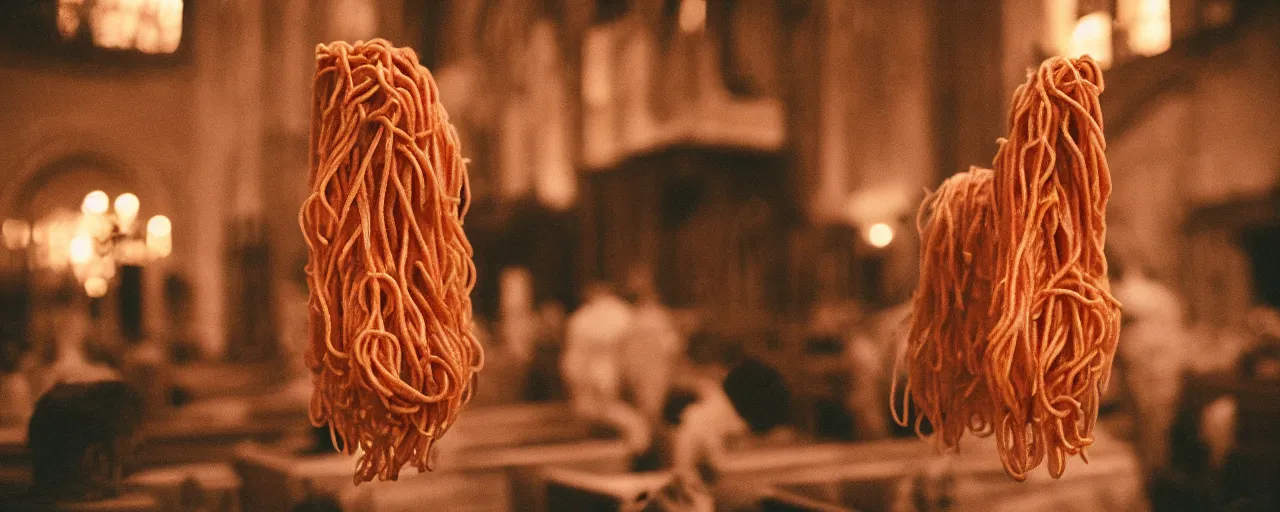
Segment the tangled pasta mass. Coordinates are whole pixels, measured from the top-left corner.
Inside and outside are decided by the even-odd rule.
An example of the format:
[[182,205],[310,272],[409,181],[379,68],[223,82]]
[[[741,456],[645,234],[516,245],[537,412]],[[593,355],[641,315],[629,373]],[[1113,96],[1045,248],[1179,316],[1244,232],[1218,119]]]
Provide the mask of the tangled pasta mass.
[[1100,400],[1114,359],[1120,325],[1120,305],[1110,292],[1105,255],[1106,207],[1111,190],[1099,100],[1104,84],[1099,64],[1087,56],[1078,59],[1054,58],[1045,61],[1014,94],[1007,139],[1001,139],[992,170],[972,169],[949,178],[922,202],[917,225],[922,238],[920,272],[904,362],[908,380],[900,404],[894,390],[894,419],[906,426],[909,406],[914,404],[916,430],[922,434],[925,421],[943,448],[955,448],[966,431],[982,436],[994,434],[1006,473],[1019,481],[1046,460],[1052,477],[1062,476],[1068,457],[1079,455],[1086,461]]
[[310,341],[307,359],[315,387],[309,410],[313,425],[328,426],[336,444],[347,454],[359,454],[354,481],[396,480],[402,467],[412,464],[420,471],[429,470],[431,446],[448,429],[472,394],[474,374],[483,366],[483,352],[471,330],[472,310],[469,296],[476,279],[471,247],[462,228],[469,201],[466,163],[429,71],[419,65],[415,53],[379,39],[351,44],[341,42],[317,46],[310,156],[310,194],[301,207],[300,224],[309,248],[308,264]]

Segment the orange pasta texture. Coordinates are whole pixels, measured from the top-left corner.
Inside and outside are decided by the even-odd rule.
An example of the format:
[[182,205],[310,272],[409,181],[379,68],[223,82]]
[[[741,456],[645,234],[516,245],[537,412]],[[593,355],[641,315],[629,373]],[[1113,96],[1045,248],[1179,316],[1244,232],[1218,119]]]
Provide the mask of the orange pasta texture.
[[483,364],[483,352],[471,330],[472,310],[469,295],[476,279],[471,247],[462,228],[469,201],[466,164],[432,78],[412,50],[392,47],[386,40],[318,45],[310,149],[310,194],[301,207],[300,223],[310,251],[306,271],[310,288],[310,348],[306,357],[316,387],[309,407],[312,424],[328,426],[336,444],[347,454],[359,454],[354,481],[396,480],[402,467],[410,464],[426,472],[433,442],[446,432],[472,394],[472,378]]
[[954,448],[966,430],[978,435],[994,434],[1004,467],[1018,481],[1047,460],[1049,472],[1055,479],[1065,472],[1066,459],[1077,454],[1086,460],[1099,405],[1114,359],[1120,323],[1120,305],[1110,293],[1105,255],[1106,209],[1111,187],[1099,100],[1104,85],[1099,65],[1087,56],[1078,59],[1050,58],[1014,94],[1007,139],[1002,139],[991,171],[974,169],[951,178],[923,201],[918,226],[922,235],[921,270],[905,361],[908,380],[901,407],[894,405],[895,417],[904,425],[910,402],[918,409],[917,432],[926,420],[943,448]]

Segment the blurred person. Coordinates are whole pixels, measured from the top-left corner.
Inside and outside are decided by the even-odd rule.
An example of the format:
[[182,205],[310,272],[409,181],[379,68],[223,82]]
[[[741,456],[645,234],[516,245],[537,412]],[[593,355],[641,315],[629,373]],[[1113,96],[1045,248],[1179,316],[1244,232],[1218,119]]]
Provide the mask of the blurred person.
[[1142,268],[1123,259],[1111,259],[1112,291],[1122,305],[1122,325],[1115,363],[1120,367],[1120,384],[1133,407],[1137,421],[1136,439],[1138,455],[1146,475],[1151,475],[1167,466],[1169,453],[1169,433],[1177,409],[1184,366],[1186,332],[1182,323],[1182,307],[1176,294],[1166,285],[1148,277]]
[[42,370],[41,383],[37,392],[41,395],[58,384],[88,382],[104,380],[118,380],[120,376],[116,370],[106,365],[92,361],[86,355],[84,345],[91,330],[90,320],[80,301],[73,299],[60,301],[54,306],[57,329],[54,340],[55,357],[52,363]]
[[[672,470],[681,486],[696,496],[715,486],[730,442],[748,435],[767,435],[785,423],[790,404],[790,392],[781,375],[775,368],[758,360],[747,358],[732,366],[717,385],[705,385],[696,390],[696,397],[678,414],[679,421],[672,434],[671,449]],[[737,489],[717,489],[717,508],[732,508],[747,504],[739,501],[752,499],[751,494]]]
[[555,301],[549,301],[540,305],[538,313],[538,330],[533,349],[533,354],[527,375],[524,400],[533,401],[551,401],[563,399],[564,394],[563,383],[560,377],[559,364],[565,331],[565,314],[563,305]]
[[669,483],[656,491],[639,512],[714,512],[716,509],[713,495],[702,482],[690,479],[686,475],[675,474]]
[[663,304],[651,269],[647,267],[638,267],[631,272],[628,281],[628,296],[633,305],[630,325],[622,340],[620,366],[622,377],[637,409],[652,423],[660,422],[663,408],[672,385],[672,374],[684,349],[684,343],[671,310]]
[[1171,449],[1170,464],[1156,474],[1148,490],[1153,512],[1184,512],[1227,511],[1236,512],[1274,510],[1277,503],[1277,491],[1268,483],[1253,486],[1254,476],[1261,468],[1249,467],[1240,455],[1235,437],[1238,406],[1235,399],[1229,396],[1220,396],[1200,408],[1185,407],[1180,409],[1171,429]]
[[120,495],[124,470],[135,448],[142,419],[142,398],[123,381],[59,383],[39,398],[28,427],[28,442],[32,463],[32,487],[14,506],[16,510],[60,510],[76,504],[111,499]]
[[311,371],[307,366],[307,354],[311,346],[309,327],[310,314],[309,291],[304,260],[297,262],[287,277],[277,277],[274,294],[277,335],[282,365],[284,385],[271,399],[283,406],[308,410],[314,388]]
[[12,341],[0,345],[0,378],[0,426],[23,425],[29,419],[34,405],[31,383],[27,374],[34,362],[34,356],[16,341]]
[[905,347],[911,312],[912,304],[908,301],[868,316],[866,320],[859,323],[859,328],[851,330],[852,336],[845,349],[852,366],[852,385],[846,406],[853,414],[855,435],[858,440],[880,439],[890,435],[892,421],[885,404],[891,384],[896,353],[900,347]]
[[618,430],[634,452],[638,453],[648,448],[651,440],[650,426],[641,414],[621,399],[621,378],[619,364],[619,347],[631,324],[632,314],[630,306],[615,294],[608,284],[597,282],[585,286],[582,306],[569,317],[566,330],[566,340],[561,363],[561,373],[566,385],[572,407],[575,414],[589,421],[601,422]]
[[305,380],[309,388],[311,374],[306,365],[306,354],[310,348],[311,343],[309,331],[310,311],[310,295],[305,266],[305,260],[294,265],[290,276],[277,278],[275,286],[275,307],[277,335],[288,380]]
[[170,372],[166,348],[154,338],[148,337],[138,343],[128,347],[123,357],[120,373],[124,380],[140,393],[143,400],[143,410],[146,415],[153,415],[164,411],[169,404],[173,383],[173,378]]
[[713,484],[729,443],[744,436],[769,434],[785,422],[790,402],[790,392],[781,375],[774,367],[755,359],[745,358],[729,367],[718,382],[703,381],[686,396],[676,396],[684,403],[666,411],[667,419],[677,419],[671,442],[671,463],[673,471]]
[[533,277],[529,270],[523,267],[510,267],[503,270],[500,277],[499,328],[503,349],[522,365],[527,365],[531,358],[538,335],[539,319],[533,309]]
[[1240,374],[1244,379],[1256,381],[1274,381],[1280,379],[1280,310],[1269,307],[1256,307],[1249,314],[1249,328],[1253,339],[1248,348],[1241,356],[1238,365]]

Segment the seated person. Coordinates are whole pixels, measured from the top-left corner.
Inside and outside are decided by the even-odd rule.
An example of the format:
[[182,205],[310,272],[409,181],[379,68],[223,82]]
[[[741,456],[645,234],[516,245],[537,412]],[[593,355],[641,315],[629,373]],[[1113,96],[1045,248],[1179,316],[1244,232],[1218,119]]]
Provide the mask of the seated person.
[[657,492],[644,509],[645,512],[694,512],[711,511],[718,505],[730,507],[746,503],[712,503],[717,500],[728,501],[727,497],[714,498],[708,486],[716,481],[717,468],[721,462],[728,442],[731,438],[747,434],[766,434],[784,423],[789,405],[790,393],[778,371],[758,360],[748,359],[734,366],[726,373],[715,369],[733,358],[734,352],[721,355],[721,364],[709,364],[694,355],[695,365],[704,367],[699,376],[689,378],[684,390],[677,389],[670,394],[663,417],[671,426],[669,439],[658,438],[669,458],[675,477],[670,484]]
[[1276,510],[1276,490],[1267,481],[1258,486],[1257,476],[1265,477],[1266,468],[1247,463],[1238,449],[1236,437],[1237,403],[1231,396],[1221,396],[1202,408],[1184,407],[1179,411],[1172,430],[1171,463],[1169,468],[1161,470],[1153,476],[1147,490],[1151,500],[1153,512],[1210,511],[1249,511]]
[[784,423],[789,406],[790,394],[779,372],[765,363],[752,359],[748,359],[731,369],[718,386],[705,386],[696,390],[697,396],[679,415],[679,424],[675,427],[671,442],[672,468],[678,475],[713,484],[729,438],[746,434],[765,434]]
[[29,424],[28,443],[31,452],[33,485],[13,510],[57,510],[66,505],[103,501],[119,497],[119,490],[126,461],[134,449],[142,417],[142,398],[121,381],[98,381],[57,384],[37,401]]

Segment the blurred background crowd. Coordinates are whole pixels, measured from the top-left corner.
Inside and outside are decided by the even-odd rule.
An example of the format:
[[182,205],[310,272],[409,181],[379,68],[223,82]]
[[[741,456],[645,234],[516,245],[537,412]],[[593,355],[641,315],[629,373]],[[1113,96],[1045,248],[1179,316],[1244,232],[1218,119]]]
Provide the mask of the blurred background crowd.
[[[917,510],[1273,510],[1280,505],[1280,50],[1280,8],[1268,0],[12,0],[0,3],[0,300],[0,502],[64,510],[231,511],[345,510]],[[925,191],[970,165],[990,165],[1014,89],[1043,58],[1091,54],[1107,68],[1103,105],[1112,179],[1108,247],[1113,291],[1125,307],[1120,349],[1089,465],[1073,459],[1063,479],[1008,480],[989,440],[944,457],[891,420],[887,403],[919,266],[915,211]],[[474,328],[488,352],[476,395],[435,451],[435,472],[353,487],[353,457],[335,453],[328,432],[308,423],[306,246],[298,229],[298,207],[306,196],[314,45],[320,42],[374,38],[413,48],[434,77],[469,161],[474,204],[466,223],[478,270]]]

